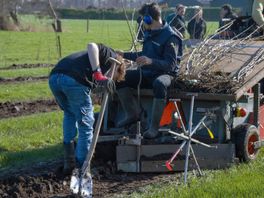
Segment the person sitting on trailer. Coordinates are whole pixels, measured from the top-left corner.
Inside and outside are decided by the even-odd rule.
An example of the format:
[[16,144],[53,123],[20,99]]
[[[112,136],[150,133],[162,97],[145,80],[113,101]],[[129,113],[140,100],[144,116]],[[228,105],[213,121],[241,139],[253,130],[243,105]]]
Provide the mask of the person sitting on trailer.
[[203,39],[206,33],[206,30],[207,28],[205,20],[203,18],[203,11],[202,7],[198,6],[199,7],[195,8],[195,17],[188,23],[187,28],[188,32],[190,35],[190,39]]
[[166,103],[167,93],[167,89],[171,84],[172,79],[177,76],[179,70],[179,66],[182,54],[182,41],[181,39],[166,22],[162,22],[161,17],[161,8],[155,3],[148,3],[143,5],[139,11],[139,13],[143,18],[145,30],[144,35],[143,49],[139,52],[119,52],[123,58],[134,61],[138,64],[138,69],[134,70],[128,70],[126,73],[125,80],[116,84],[117,88],[117,93],[125,113],[125,118],[117,123],[117,127],[122,127],[128,125],[137,121],[140,117],[141,109],[138,103],[131,92],[131,88],[137,89],[138,85],[141,88],[148,88],[153,89],[154,95],[152,110],[152,114],[150,115],[150,123],[148,129],[143,134],[145,138],[155,138],[158,134],[159,123]]
[[[95,84],[98,84],[105,87],[108,84],[109,80],[104,74],[108,71],[111,66],[110,57],[117,58],[120,62],[122,58],[116,54],[114,50],[102,44],[89,43],[87,50],[74,53],[63,58],[58,62],[52,70],[49,77],[49,86],[58,104],[64,113],[63,124],[63,136],[64,158],[63,174],[70,174],[74,168],[76,163],[77,168],[82,166],[84,162],[92,140],[94,119],[93,107],[90,95],[91,91]],[[117,69],[117,74],[114,79],[118,81],[124,80],[125,72],[124,63]],[[74,140],[77,134],[78,130],[78,139],[75,150]]]
[[184,5],[180,4],[178,4],[175,9],[175,13],[169,15],[166,20],[170,26],[174,28],[179,31],[182,35],[182,36],[184,39],[186,35],[185,35],[187,28],[185,22],[184,16],[186,11],[186,7]]

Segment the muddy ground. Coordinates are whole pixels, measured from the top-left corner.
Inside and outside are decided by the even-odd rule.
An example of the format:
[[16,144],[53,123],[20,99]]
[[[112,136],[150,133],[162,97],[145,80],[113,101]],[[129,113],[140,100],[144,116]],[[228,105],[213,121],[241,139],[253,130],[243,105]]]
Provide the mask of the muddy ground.
[[51,99],[49,100],[40,100],[25,102],[20,102],[12,103],[10,102],[0,103],[0,119],[12,117],[16,117],[21,116],[28,115],[36,113],[47,112],[58,110],[59,108],[55,101],[56,100]]
[[54,65],[55,64],[45,63],[38,63],[36,64],[13,64],[9,66],[2,68],[0,68],[0,70],[9,69],[17,69],[26,68],[30,68],[45,67],[53,67]]
[[[15,197],[27,198],[48,197],[59,198],[66,197],[74,197],[71,193],[69,188],[70,178],[71,177],[62,175],[60,165],[62,164],[62,160],[58,160],[60,161],[45,163],[40,163],[33,166],[22,169],[10,170],[0,174],[0,197],[4,198]],[[97,169],[93,168],[93,180],[94,186],[93,190],[95,198],[112,197],[121,197],[132,193],[133,192],[142,190],[142,187],[151,184],[158,183],[167,183],[173,180],[177,180],[180,176],[177,174],[145,174],[111,173],[110,167],[107,173],[107,164],[103,167],[97,166]],[[100,173],[100,169],[104,169],[104,174]]]
[[8,78],[1,78],[0,76],[0,84],[5,84],[9,83],[11,84],[21,82],[30,82],[34,81],[47,80],[48,78],[48,76],[40,76],[38,77],[24,77]]

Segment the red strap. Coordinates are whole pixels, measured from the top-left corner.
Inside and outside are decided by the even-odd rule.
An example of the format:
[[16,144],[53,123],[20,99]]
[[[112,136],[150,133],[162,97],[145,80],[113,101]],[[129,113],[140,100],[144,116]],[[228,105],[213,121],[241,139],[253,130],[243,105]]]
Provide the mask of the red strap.
[[107,80],[107,76],[106,78],[100,71],[95,71],[93,74],[93,78],[97,81],[102,81]]

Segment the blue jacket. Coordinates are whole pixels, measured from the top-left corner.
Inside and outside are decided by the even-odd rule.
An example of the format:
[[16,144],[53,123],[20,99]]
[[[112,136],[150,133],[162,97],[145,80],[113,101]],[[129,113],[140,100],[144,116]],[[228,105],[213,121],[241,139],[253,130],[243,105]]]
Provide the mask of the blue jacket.
[[179,66],[182,56],[183,51],[182,46],[182,41],[180,37],[178,37],[171,27],[166,23],[161,28],[157,30],[145,31],[144,37],[143,48],[141,52],[132,52],[124,53],[124,58],[134,61],[140,56],[146,56],[152,59],[152,65],[146,65],[142,66],[142,70],[152,71],[156,73],[177,75],[180,66]]

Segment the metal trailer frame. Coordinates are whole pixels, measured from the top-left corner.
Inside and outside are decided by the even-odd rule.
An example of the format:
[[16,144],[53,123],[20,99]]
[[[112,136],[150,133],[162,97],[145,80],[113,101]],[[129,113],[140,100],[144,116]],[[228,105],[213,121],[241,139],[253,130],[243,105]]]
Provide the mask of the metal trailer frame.
[[[191,144],[196,157],[191,158],[189,163],[187,169],[192,169],[197,168],[196,159],[202,169],[214,169],[225,168],[237,161],[237,155],[236,146],[232,138],[234,132],[237,127],[246,123],[253,125],[257,128],[260,139],[254,142],[254,149],[258,149],[264,145],[264,105],[260,105],[260,87],[259,82],[264,76],[264,65],[260,64],[255,66],[254,70],[246,77],[242,86],[232,94],[194,93],[196,94],[194,106],[192,123],[196,125],[206,113],[210,112],[213,116],[204,122],[207,127],[213,132],[215,139],[209,139],[206,127],[200,127],[192,137],[215,148],[210,148],[197,144]],[[114,98],[109,103],[106,112],[99,142],[117,141],[116,154],[117,170],[127,172],[169,172],[166,166],[166,162],[171,156],[180,146],[184,139],[178,138],[174,143],[166,143],[166,138],[148,141],[142,139],[139,128],[135,125],[133,132],[128,133],[126,128],[114,128],[112,124],[124,116],[122,109],[118,103],[118,99]],[[190,93],[181,91],[173,90],[168,98],[180,100],[181,106],[181,113],[186,123],[190,122],[190,117],[191,98]],[[244,59],[249,58],[254,54],[257,49],[254,45],[241,55],[241,51],[235,52],[228,58],[221,60],[220,66],[226,65],[218,70],[229,73],[233,72],[232,69],[238,69],[241,65],[232,64],[232,58],[238,56],[243,56]],[[141,90],[141,103],[148,116],[150,115],[153,96],[152,90]],[[184,149],[180,149],[179,154],[172,167],[173,171],[181,171],[185,169],[184,164],[186,160],[186,154]],[[247,109],[247,113],[245,117],[236,117],[233,110],[237,107],[243,107]],[[168,129],[175,126],[176,121],[172,119],[171,125],[164,127]],[[169,132],[162,132],[165,138]],[[170,112],[172,117],[175,112]],[[188,157],[190,152],[187,152]]]

